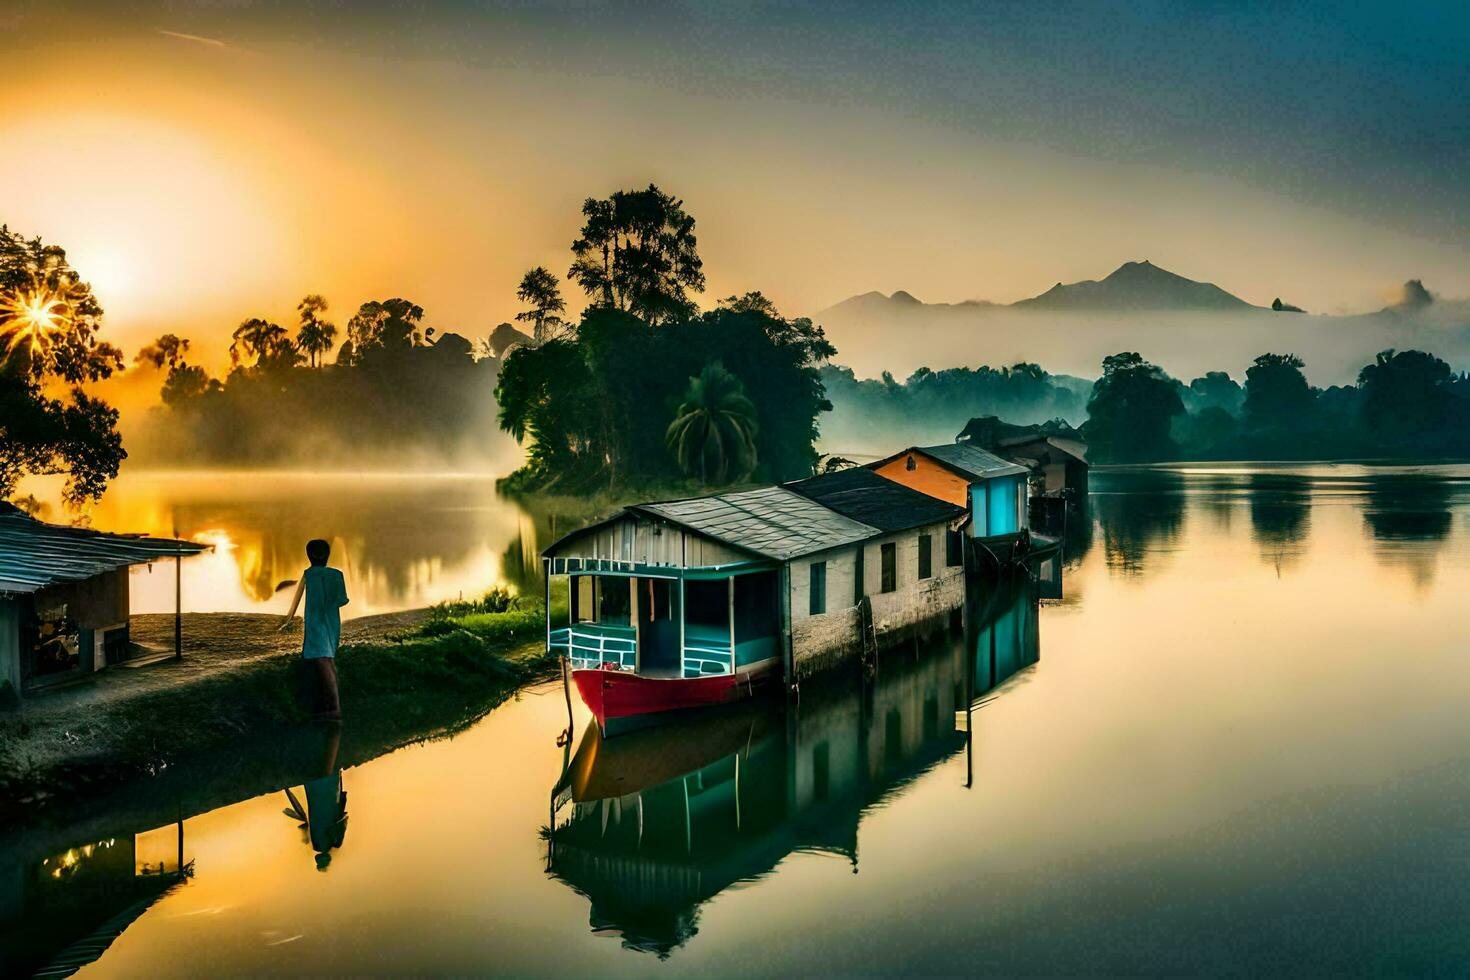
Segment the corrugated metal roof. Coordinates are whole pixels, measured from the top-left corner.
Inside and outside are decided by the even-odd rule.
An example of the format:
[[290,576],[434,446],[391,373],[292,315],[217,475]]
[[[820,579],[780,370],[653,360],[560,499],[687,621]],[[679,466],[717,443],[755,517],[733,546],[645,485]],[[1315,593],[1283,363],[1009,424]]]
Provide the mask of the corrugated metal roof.
[[23,512],[0,503],[0,594],[29,594],[53,584],[81,581],[101,573],[180,554],[193,555],[210,549],[210,545],[135,535],[111,534],[87,529],[51,524],[36,520]]
[[877,528],[846,517],[782,486],[766,488],[680,500],[635,505],[630,509],[651,514],[749,552],[782,561],[860,541],[880,533]]
[[981,479],[987,479],[1028,472],[1025,468],[972,445],[961,443],[951,443],[934,446],[917,447],[919,451],[936,459],[950,467],[963,473]]
[[845,516],[887,532],[899,531],[948,521],[966,513],[963,508],[883,477],[867,468],[852,468],[785,484],[788,488]]

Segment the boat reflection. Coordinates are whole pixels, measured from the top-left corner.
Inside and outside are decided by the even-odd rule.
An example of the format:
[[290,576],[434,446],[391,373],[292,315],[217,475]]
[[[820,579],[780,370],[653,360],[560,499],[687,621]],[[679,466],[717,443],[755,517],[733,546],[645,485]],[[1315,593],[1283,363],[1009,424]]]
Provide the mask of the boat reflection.
[[624,947],[665,957],[697,935],[700,906],[730,886],[762,877],[794,851],[838,855],[858,871],[858,829],[864,815],[933,767],[968,747],[974,708],[1007,679],[1039,659],[1035,585],[1023,578],[991,602],[967,638],[950,636],[912,658],[887,657],[878,677],[804,686],[799,702],[786,711],[768,703],[750,702],[679,725],[646,730],[604,740],[591,722],[552,792],[546,871],[590,900],[589,925],[592,933],[620,938]]

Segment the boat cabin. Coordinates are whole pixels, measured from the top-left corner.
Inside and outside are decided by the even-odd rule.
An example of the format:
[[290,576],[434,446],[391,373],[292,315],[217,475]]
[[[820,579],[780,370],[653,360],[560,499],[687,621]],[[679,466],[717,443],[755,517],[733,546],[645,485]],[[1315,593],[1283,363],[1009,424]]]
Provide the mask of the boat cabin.
[[0,502],[0,697],[18,697],[30,692],[131,658],[129,568],[167,558],[179,558],[209,550],[209,545],[134,535],[111,534],[39,521],[14,506]]
[[1014,537],[1029,528],[1028,469],[972,445],[953,443],[927,447],[913,447],[868,465],[869,469],[885,478],[965,509],[968,516],[966,527],[969,536],[981,539],[1001,539]]

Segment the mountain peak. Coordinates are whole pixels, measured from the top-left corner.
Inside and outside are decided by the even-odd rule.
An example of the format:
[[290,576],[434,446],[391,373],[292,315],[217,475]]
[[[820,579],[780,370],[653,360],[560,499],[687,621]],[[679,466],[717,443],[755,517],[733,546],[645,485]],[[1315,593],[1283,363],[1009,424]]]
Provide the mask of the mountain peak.
[[1014,306],[1020,308],[1089,311],[1172,310],[1222,310],[1250,308],[1250,304],[1210,283],[1194,281],[1164,269],[1145,260],[1125,262],[1101,281],[1087,280],[1069,284],[1059,283],[1039,296],[1017,302]]
[[902,290],[894,291],[889,297],[889,300],[910,305],[923,305],[921,301],[906,291]]

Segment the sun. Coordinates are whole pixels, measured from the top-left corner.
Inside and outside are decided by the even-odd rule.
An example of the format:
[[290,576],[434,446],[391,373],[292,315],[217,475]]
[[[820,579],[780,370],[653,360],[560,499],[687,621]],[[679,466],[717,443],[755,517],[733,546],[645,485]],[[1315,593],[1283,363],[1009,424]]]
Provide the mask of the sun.
[[57,335],[64,331],[71,317],[71,306],[64,295],[43,286],[12,290],[0,297],[0,341],[13,352],[23,344],[33,353],[46,350]]

